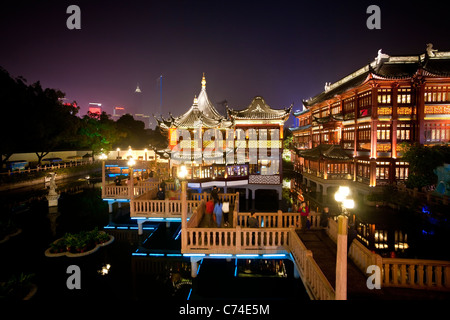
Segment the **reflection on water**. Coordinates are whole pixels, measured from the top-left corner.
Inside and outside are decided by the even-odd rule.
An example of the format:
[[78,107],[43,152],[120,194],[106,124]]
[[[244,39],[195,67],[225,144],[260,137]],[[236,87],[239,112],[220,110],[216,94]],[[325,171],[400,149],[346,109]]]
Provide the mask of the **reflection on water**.
[[[251,298],[263,293],[275,298],[284,297],[275,290],[265,292],[260,289],[265,287],[270,277],[273,287],[289,288],[281,294],[301,296],[309,300],[305,292],[301,291],[301,284],[297,281],[282,284],[272,281],[286,279],[286,274],[290,274],[288,278],[292,280],[293,275],[292,266],[286,267],[286,262],[272,260],[232,261],[232,271],[220,274],[214,263],[204,262],[197,278],[191,278],[191,264],[188,257],[183,257],[180,253],[179,223],[145,223],[142,237],[138,236],[136,222],[129,219],[129,207],[114,208],[114,214],[108,213],[108,205],[101,198],[101,191],[99,187],[86,181],[82,181],[69,185],[59,184],[60,194],[58,207],[49,208],[45,198],[46,190],[43,186],[30,190],[18,190],[1,195],[2,216],[6,216],[24,232],[1,245],[2,261],[0,268],[0,282],[20,273],[35,274],[34,281],[39,288],[33,299],[39,301],[89,299],[149,300],[153,299],[178,300],[211,298],[216,294],[219,298],[224,292],[213,292],[219,290],[221,285],[228,290],[229,298]],[[115,237],[115,241],[92,254],[80,258],[61,257],[47,258],[44,253],[51,243],[68,232],[75,233],[85,230],[91,230],[95,228],[103,229]],[[70,265],[79,265],[81,272],[81,290],[69,290],[66,284],[69,276],[67,271]],[[236,273],[238,264],[243,270]],[[248,287],[248,281],[253,281],[252,286]]]
[[[354,224],[357,234],[357,238],[371,250],[383,256],[392,257],[450,260],[450,253],[444,246],[450,242],[450,228],[449,221],[444,217],[448,208],[443,208],[444,214],[435,212],[431,213],[431,209],[425,206],[420,210],[414,210],[406,208],[394,209],[387,206],[367,206],[360,197],[355,196],[356,207],[350,212],[356,216],[349,220],[349,224]],[[310,207],[314,210],[329,206],[331,215],[338,215],[340,212],[333,197],[334,191],[331,186],[328,190],[328,194],[324,196],[321,192],[316,192],[314,187],[307,188],[301,183],[301,179],[294,179],[293,183],[294,189],[302,188],[305,199],[310,202]]]
[[245,259],[241,260],[236,260],[236,270],[235,274],[239,277],[275,277],[286,278],[288,275],[286,270],[286,266],[283,260],[277,260],[255,259]]

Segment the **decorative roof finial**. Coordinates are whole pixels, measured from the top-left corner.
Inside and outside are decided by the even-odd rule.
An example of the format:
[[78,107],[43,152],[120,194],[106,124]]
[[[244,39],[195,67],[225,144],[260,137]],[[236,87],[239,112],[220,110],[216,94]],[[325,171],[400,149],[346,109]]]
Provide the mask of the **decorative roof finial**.
[[433,57],[436,56],[436,52],[438,51],[437,49],[433,49],[433,44],[429,43],[428,42],[426,50],[429,57]]
[[382,53],[382,49],[380,49],[379,48],[377,57],[375,57],[376,65],[379,65],[383,58],[384,59],[388,59],[390,56],[387,54]]
[[193,101],[193,105],[196,106],[198,105],[198,100],[196,96],[196,94]]
[[206,82],[205,75],[203,72],[202,82],[201,80],[202,88],[203,89],[207,88],[206,87]]

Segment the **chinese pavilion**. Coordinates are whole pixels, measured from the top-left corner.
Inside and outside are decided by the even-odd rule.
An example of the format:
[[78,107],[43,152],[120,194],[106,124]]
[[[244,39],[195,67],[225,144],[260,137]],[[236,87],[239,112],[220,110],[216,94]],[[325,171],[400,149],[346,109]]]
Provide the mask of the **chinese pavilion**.
[[[172,174],[176,171],[179,164],[185,164],[188,170],[188,187],[202,189],[216,186],[224,188],[241,188],[246,190],[246,198],[252,192],[258,189],[276,189],[281,200],[282,164],[281,158],[283,135],[283,126],[290,114],[292,106],[281,110],[273,109],[259,96],[255,97],[249,106],[242,110],[235,110],[227,107],[227,116],[222,116],[216,109],[209,99],[206,90],[206,80],[204,74],[201,83],[202,87],[198,97],[195,97],[192,105],[187,112],[177,117],[171,115],[166,119],[157,119],[160,128],[167,133],[172,156],[171,160]],[[186,149],[190,151],[185,153]]]
[[400,183],[408,178],[408,164],[401,159],[401,142],[411,143],[418,142],[426,145],[450,142],[450,52],[438,52],[429,44],[425,53],[411,56],[392,56],[382,53],[380,49],[374,61],[334,83],[326,83],[324,91],[312,98],[303,101],[305,109],[293,113],[297,120],[296,127],[291,129],[294,136],[294,148],[292,156],[295,162],[295,169],[303,174],[305,180],[313,181],[324,189],[324,194],[331,181],[342,180],[354,181],[355,185],[368,192],[373,187],[390,183]]

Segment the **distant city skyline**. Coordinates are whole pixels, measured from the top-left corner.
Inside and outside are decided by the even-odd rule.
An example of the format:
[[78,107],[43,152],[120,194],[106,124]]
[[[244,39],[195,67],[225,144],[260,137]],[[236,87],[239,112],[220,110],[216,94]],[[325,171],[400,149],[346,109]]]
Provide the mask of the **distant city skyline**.
[[[199,93],[202,74],[206,74],[208,95],[219,111],[223,113],[220,103],[226,100],[231,108],[239,109],[247,107],[255,96],[261,95],[274,108],[281,109],[294,104],[293,110],[302,110],[302,101],[321,92],[325,83],[338,81],[349,71],[374,60],[379,49],[390,56],[424,52],[427,43],[433,43],[435,49],[446,51],[450,50],[448,39],[450,28],[448,23],[446,3],[439,2],[419,7],[407,1],[376,1],[381,11],[381,29],[370,30],[367,26],[369,1],[324,1],[316,2],[288,1],[228,2],[206,1],[185,2],[163,1],[134,1],[123,3],[99,1],[77,1],[81,14],[81,29],[70,30],[66,26],[68,1],[7,1],[0,13],[0,37],[3,49],[0,53],[0,65],[14,77],[23,76],[29,84],[40,81],[42,86],[62,90],[69,101],[77,101],[81,115],[86,114],[89,102],[100,101],[105,111],[112,114],[114,106],[125,106],[130,114],[141,113],[131,107],[137,83],[144,96],[143,101],[148,115],[159,115],[161,95],[160,76],[163,75],[161,114],[166,118],[169,112],[175,115],[181,114],[189,108],[195,95]],[[292,116],[286,126],[293,123]]]

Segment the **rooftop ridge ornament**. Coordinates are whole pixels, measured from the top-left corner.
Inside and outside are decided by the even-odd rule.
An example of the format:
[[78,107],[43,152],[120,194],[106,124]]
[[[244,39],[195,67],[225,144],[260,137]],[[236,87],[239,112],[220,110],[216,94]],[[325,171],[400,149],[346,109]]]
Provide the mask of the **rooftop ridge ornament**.
[[330,90],[331,88],[331,82],[325,82],[324,91],[326,92]]
[[436,52],[438,51],[437,49],[433,49],[433,45],[432,43],[428,43],[427,45],[426,52],[427,50],[427,55],[430,57],[435,57],[436,55],[435,51]]
[[203,73],[202,81],[201,82],[202,86],[202,90],[206,89],[206,84],[205,73]]
[[382,59],[389,59],[390,56],[387,54],[382,53],[382,49],[379,49],[378,52],[378,54],[376,58],[375,57],[376,65],[379,65],[381,63]]
[[256,104],[258,105],[250,112],[263,112],[265,111],[261,108],[260,104]]

